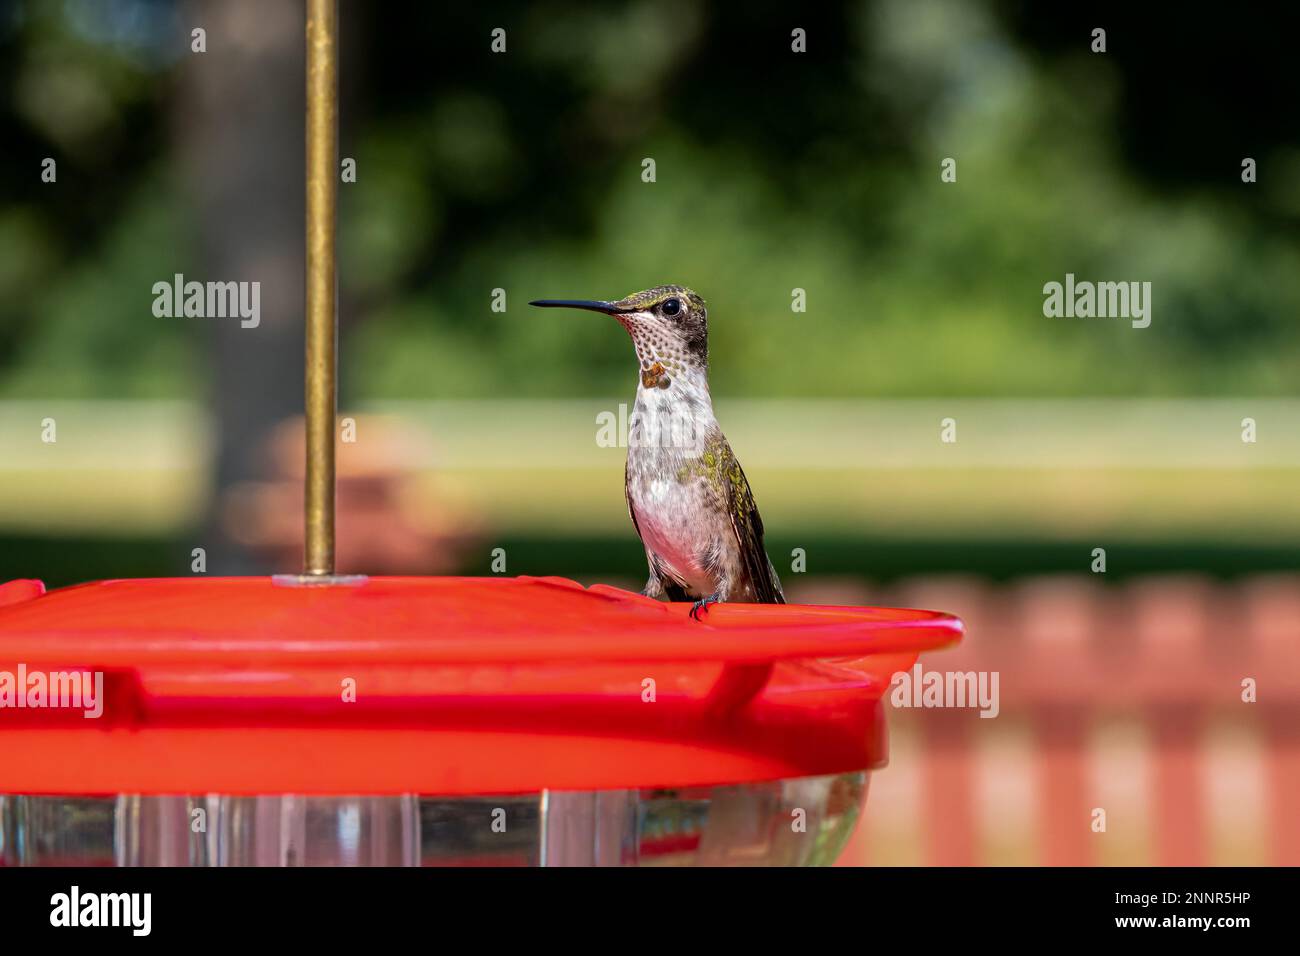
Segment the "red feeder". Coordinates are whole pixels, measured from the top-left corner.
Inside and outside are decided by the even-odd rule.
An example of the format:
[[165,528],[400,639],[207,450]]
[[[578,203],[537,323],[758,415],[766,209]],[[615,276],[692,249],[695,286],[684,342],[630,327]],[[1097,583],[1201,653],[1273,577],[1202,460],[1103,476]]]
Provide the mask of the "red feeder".
[[785,605],[717,605],[695,623],[686,604],[664,604],[618,589],[551,578],[357,578],[348,583],[311,584],[287,577],[104,581],[45,593],[39,582],[17,581],[0,587],[0,855],[5,864],[469,864],[830,863],[847,841],[864,800],[868,773],[887,762],[882,696],[893,673],[910,668],[920,652],[957,642],[962,624],[951,616],[929,611]]

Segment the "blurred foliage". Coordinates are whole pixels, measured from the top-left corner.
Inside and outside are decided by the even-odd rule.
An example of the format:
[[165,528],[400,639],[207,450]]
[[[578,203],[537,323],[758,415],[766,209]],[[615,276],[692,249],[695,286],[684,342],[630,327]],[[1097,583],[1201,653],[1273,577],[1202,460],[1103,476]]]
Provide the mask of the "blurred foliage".
[[[1290,393],[1300,378],[1299,142],[1288,110],[1298,87],[1285,30],[1266,12],[1240,16],[1104,7],[1078,13],[1028,3],[874,0],[822,4],[816,13],[779,4],[635,0],[621,3],[369,4],[344,0],[342,154],[358,159],[358,182],[341,186],[346,398],[620,394],[630,390],[630,350],[621,331],[593,316],[534,312],[524,303],[535,296],[612,297],[667,281],[692,285],[710,302],[715,390],[730,395],[1177,395]],[[200,322],[153,318],[150,289],[194,243],[191,170],[175,144],[175,117],[185,110],[183,72],[203,67],[188,51],[188,9],[160,0],[7,1],[0,16],[0,397],[202,397],[206,370]],[[1045,319],[1041,287],[1070,273],[1092,280],[1144,280],[1153,283],[1153,325],[1139,332],[1121,321]],[[1089,53],[1090,30],[1107,25],[1109,53]],[[808,54],[790,53],[790,27],[808,29]],[[1259,160],[1259,184],[1240,182],[1241,157]],[[58,186],[40,183],[40,160],[58,159]],[[940,160],[957,158],[958,182],[940,183]],[[490,53],[490,30],[506,28],[508,53]],[[790,312],[792,288],[807,289],[808,313]],[[656,159],[657,183],[641,182],[642,158]],[[508,312],[489,310],[495,287],[507,290]]]

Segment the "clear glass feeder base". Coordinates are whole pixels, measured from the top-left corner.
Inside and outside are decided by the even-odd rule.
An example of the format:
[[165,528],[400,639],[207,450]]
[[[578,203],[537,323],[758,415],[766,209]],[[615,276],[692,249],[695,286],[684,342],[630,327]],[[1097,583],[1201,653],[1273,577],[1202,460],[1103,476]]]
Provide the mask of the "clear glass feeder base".
[[861,772],[715,787],[648,790],[553,791],[509,796],[137,796],[76,797],[0,795],[0,865],[209,866],[791,866],[832,864],[847,843],[864,805],[869,773]]

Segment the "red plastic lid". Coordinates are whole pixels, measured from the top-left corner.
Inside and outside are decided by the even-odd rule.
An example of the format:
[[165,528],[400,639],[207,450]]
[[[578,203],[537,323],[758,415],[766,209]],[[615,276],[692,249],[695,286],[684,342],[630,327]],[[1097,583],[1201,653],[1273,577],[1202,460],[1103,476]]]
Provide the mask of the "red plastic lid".
[[[336,586],[291,586],[269,578],[110,580],[44,593],[38,582],[10,582],[0,592],[0,793],[399,793],[460,794],[721,784],[875,768],[886,760],[881,696],[894,672],[912,667],[918,653],[957,642],[962,624],[950,615],[916,610],[740,604],[712,606],[701,623],[688,619],[689,604],[664,604],[621,590],[551,578],[373,578]],[[28,684],[57,672],[104,675],[102,716],[88,719],[85,707],[18,707],[15,689],[20,672]]]

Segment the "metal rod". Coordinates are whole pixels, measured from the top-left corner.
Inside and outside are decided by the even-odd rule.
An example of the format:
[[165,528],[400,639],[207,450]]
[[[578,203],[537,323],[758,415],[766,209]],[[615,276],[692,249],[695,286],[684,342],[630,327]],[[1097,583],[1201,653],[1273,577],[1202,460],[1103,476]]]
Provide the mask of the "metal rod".
[[306,362],[305,393],[306,433],[305,528],[304,575],[333,576],[335,569],[335,453],[337,397],[336,362],[337,332],[337,297],[336,252],[338,168],[338,13],[337,0],[307,0],[306,41]]

